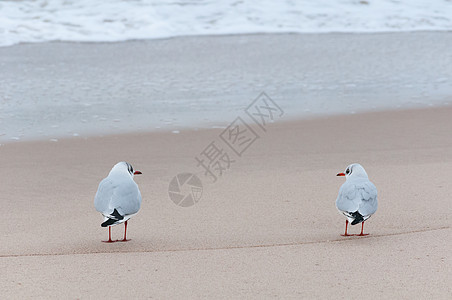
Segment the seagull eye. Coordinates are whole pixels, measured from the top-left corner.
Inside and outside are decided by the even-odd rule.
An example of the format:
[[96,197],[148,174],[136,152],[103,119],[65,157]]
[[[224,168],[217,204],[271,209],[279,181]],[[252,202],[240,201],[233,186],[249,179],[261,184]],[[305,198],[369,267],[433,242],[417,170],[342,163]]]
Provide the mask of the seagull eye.
[[349,174],[350,172],[348,168],[346,171],[346,174]]

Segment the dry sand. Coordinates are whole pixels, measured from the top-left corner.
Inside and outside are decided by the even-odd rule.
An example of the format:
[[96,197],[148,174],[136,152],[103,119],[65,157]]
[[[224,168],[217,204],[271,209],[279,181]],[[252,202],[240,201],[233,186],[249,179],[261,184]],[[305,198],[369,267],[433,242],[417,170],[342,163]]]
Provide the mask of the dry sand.
[[[452,113],[451,107],[432,109],[363,114],[274,124],[264,133],[255,128],[261,136],[215,183],[203,176],[194,159],[211,141],[218,141],[221,129],[128,135],[71,139],[54,142],[26,142],[7,144],[0,147],[0,189],[2,213],[0,255],[1,267],[1,298],[155,298],[321,298],[424,298],[445,299],[451,297],[452,267],[451,261],[452,231],[451,227]],[[136,179],[143,196],[142,210],[129,222],[129,243],[101,244],[108,231],[100,226],[103,217],[93,208],[93,199],[99,182],[116,161],[127,160],[144,173]],[[366,224],[367,237],[341,237],[345,220],[335,209],[335,198],[343,179],[334,175],[353,162],[362,162],[379,191],[379,210]],[[204,184],[204,193],[200,202],[189,208],[178,207],[168,197],[168,183],[179,172],[196,172]],[[112,228],[114,238],[121,238],[124,229],[122,225]],[[360,227],[354,226],[351,232],[358,232]]]

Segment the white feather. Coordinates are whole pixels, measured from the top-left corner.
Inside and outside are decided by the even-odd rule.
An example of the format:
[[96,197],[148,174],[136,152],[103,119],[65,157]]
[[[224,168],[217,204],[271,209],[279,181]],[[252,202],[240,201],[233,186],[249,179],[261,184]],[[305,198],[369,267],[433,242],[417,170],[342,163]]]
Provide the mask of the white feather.
[[106,221],[110,217],[115,208],[120,215],[124,217],[123,219],[115,223],[114,225],[125,222],[138,212],[140,208],[142,199],[138,186],[133,179],[133,175],[129,172],[127,163],[123,162],[120,162],[113,167],[108,176],[100,182],[94,201],[95,209],[104,216]]
[[336,206],[340,213],[345,214],[351,223],[354,219],[350,214],[351,213],[357,212],[363,216],[364,220],[368,219],[372,215],[376,212],[378,206],[377,197],[377,190],[375,186],[368,178],[367,174],[362,166],[358,164],[349,165],[346,170],[349,170],[349,174],[346,173],[346,182],[341,186],[336,202]]

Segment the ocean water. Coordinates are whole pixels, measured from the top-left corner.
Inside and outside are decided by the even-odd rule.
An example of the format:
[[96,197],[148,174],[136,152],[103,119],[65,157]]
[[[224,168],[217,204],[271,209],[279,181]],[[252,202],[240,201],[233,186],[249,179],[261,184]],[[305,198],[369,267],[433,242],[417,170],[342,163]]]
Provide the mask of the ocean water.
[[181,131],[188,127],[225,126],[239,116],[243,116],[245,108],[264,90],[284,111],[283,120],[362,112],[448,105],[452,104],[452,34],[443,32],[419,32],[414,33],[344,34],[279,34],[202,37],[188,37],[159,40],[96,44],[82,43],[39,43],[0,48],[0,143],[36,139],[54,140],[63,137],[97,135],[128,132],[161,130],[170,131]]
[[[176,133],[186,128],[225,126],[237,117],[262,92],[266,92],[285,111],[284,120],[339,114],[351,114],[360,112],[451,105],[452,89],[452,0],[389,0],[231,1],[130,1],[67,0],[63,1],[25,0],[21,1],[0,1],[0,144],[17,141],[41,139],[55,141],[62,137],[83,136],[154,130],[167,130]],[[84,42],[121,42],[117,43],[88,43]],[[48,41],[68,41],[53,43]],[[135,40],[125,43],[119,41]]]
[[360,32],[388,32],[430,30],[452,30],[452,0],[304,0],[300,1],[288,0],[275,1],[269,0],[224,0],[220,1],[210,0],[173,1],[115,0],[104,1],[100,0],[24,0],[20,1],[0,1],[0,47],[26,42],[62,41],[107,42],[140,39],[152,39],[178,36],[256,33],[279,33]]

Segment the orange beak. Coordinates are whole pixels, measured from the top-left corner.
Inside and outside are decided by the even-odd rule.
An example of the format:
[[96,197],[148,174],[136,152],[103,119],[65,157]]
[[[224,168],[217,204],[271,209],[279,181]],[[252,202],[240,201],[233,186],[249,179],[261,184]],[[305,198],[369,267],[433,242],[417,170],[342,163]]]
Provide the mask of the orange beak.
[[143,173],[140,171],[136,171],[135,170],[134,175],[140,175]]
[[345,174],[343,173],[339,173],[335,176],[345,176]]

